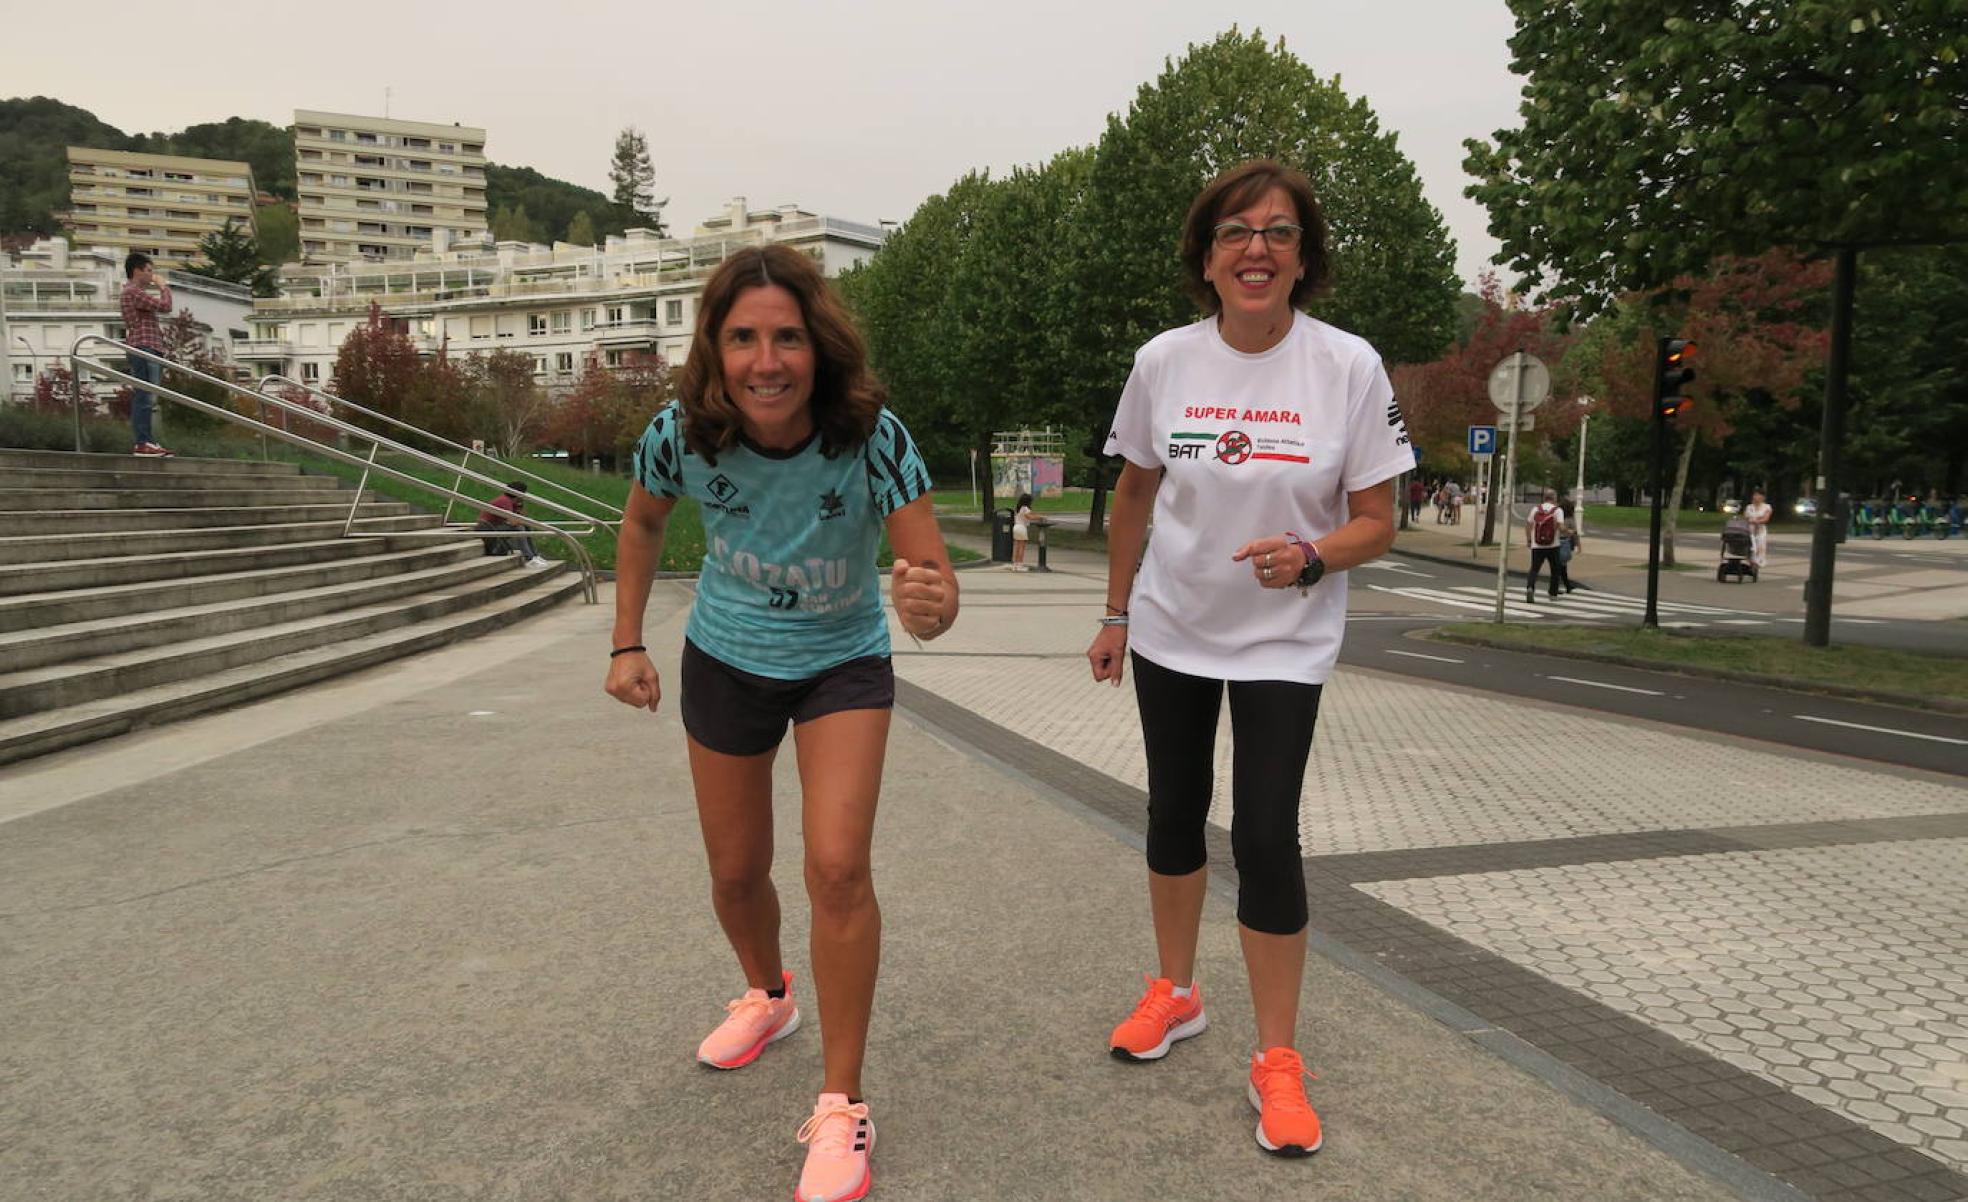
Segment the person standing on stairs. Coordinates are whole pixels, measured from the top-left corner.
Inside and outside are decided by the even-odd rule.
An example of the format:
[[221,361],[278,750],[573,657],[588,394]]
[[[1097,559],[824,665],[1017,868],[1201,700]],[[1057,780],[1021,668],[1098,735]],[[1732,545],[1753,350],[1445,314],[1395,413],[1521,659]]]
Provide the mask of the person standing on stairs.
[[[161,358],[165,351],[165,341],[157,315],[170,313],[175,302],[169,285],[157,274],[149,256],[134,251],[125,258],[126,283],[119,298],[126,344]],[[132,389],[131,417],[135,455],[151,457],[168,456],[172,453],[154,441],[153,430],[154,392],[141,388]],[[130,374],[155,386],[161,382],[162,364],[155,360],[134,356],[129,359]]]

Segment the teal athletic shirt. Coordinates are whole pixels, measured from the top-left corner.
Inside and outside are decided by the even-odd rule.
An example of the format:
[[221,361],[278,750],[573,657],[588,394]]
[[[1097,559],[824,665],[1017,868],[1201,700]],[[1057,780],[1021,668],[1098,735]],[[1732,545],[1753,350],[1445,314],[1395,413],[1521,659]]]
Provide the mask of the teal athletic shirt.
[[876,560],[879,537],[886,517],[929,491],[931,483],[921,456],[902,422],[884,408],[866,445],[830,459],[822,455],[817,431],[798,447],[776,453],[742,443],[707,464],[683,440],[680,406],[673,402],[655,415],[635,450],[635,479],[652,495],[696,500],[702,514],[707,546],[685,636],[712,657],[746,672],[777,679],[802,680],[848,660],[891,652]]

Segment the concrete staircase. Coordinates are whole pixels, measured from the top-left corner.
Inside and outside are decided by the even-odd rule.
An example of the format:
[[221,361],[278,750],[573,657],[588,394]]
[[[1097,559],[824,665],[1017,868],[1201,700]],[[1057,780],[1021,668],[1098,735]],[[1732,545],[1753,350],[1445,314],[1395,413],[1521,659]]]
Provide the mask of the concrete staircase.
[[[296,465],[253,461],[173,459],[0,449],[0,764],[254,699],[512,624],[580,591],[580,577],[568,564],[528,571],[513,557],[485,557],[477,540],[341,538],[353,493],[337,477],[302,475]],[[368,494],[358,512],[358,530],[384,532],[436,528],[439,517]]]

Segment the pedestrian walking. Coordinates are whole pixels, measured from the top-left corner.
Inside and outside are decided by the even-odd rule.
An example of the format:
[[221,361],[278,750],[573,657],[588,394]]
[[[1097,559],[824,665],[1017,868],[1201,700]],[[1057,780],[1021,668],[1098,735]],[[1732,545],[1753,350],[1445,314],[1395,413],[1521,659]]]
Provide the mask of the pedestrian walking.
[[1759,570],[1766,565],[1768,534],[1768,526],[1773,514],[1773,508],[1768,504],[1762,491],[1757,490],[1752,493],[1751,502],[1742,510],[1742,515],[1750,527],[1753,551],[1752,562]]
[[[1194,963],[1207,875],[1204,829],[1211,802],[1215,733],[1223,696],[1228,693],[1234,750],[1232,846],[1239,877],[1238,924],[1259,1036],[1248,1079],[1259,1147],[1278,1155],[1309,1155],[1322,1145],[1321,1121],[1307,1099],[1296,1027],[1306,942],[1307,907],[1299,845],[1299,800],[1322,692],[1345,629],[1345,571],[1381,555],[1394,540],[1395,478],[1414,467],[1412,448],[1380,358],[1367,342],[1298,311],[1329,280],[1326,222],[1307,178],[1274,162],[1257,160],[1224,172],[1196,198],[1185,221],[1181,268],[1206,317],[1157,336],[1138,350],[1104,449],[1125,459],[1111,515],[1106,613],[1088,653],[1094,680],[1120,684],[1130,658],[1148,763],[1148,888],[1159,962],[1131,1013],[1108,1038],[1116,1059],[1153,1062],[1208,1026]],[[1204,454],[1178,457],[1165,451],[1201,444]],[[1155,538],[1139,560],[1151,511]]]
[[1418,522],[1424,505],[1429,495],[1428,486],[1416,475],[1411,480],[1408,486],[1409,521]]
[[[167,345],[157,315],[171,313],[175,302],[169,284],[156,272],[150,256],[132,251],[124,260],[126,283],[119,294],[125,344],[162,359]],[[152,457],[168,456],[172,453],[154,440],[154,392],[149,389],[133,386],[130,412],[133,438],[133,455]],[[154,387],[161,383],[163,365],[156,359],[128,356],[129,373]]]
[[1548,564],[1550,568],[1549,596],[1555,600],[1562,586],[1566,592],[1573,591],[1565,576],[1565,570],[1559,554],[1563,525],[1563,514],[1557,503],[1555,489],[1546,488],[1538,505],[1532,509],[1525,522],[1525,535],[1531,551],[1531,558],[1526,585],[1526,603],[1534,603],[1537,580],[1541,570]]
[[823,1077],[817,1100],[797,1135],[809,1147],[795,1197],[800,1202],[838,1202],[867,1194],[875,1129],[861,1083],[881,943],[881,918],[870,871],[871,840],[895,690],[875,558],[884,531],[895,551],[891,598],[901,626],[918,640],[946,633],[958,613],[958,589],[931,506],[930,481],[915,445],[868,368],[863,340],[810,257],[781,244],[737,251],[707,281],[677,401],[657,412],[634,453],[635,478],[619,536],[616,617],[605,691],[625,704],[657,710],[662,688],[642,638],[644,613],[670,512],[686,496],[702,511],[706,549],[683,643],[680,712],[710,871],[712,904],[748,986],[697,1050],[698,1061],[718,1069],[743,1068],[800,1025],[793,974],[782,966],[779,900],[769,873],[773,858],[772,765],[790,722],[802,793],[805,882],[812,909],[812,970],[820,1009]]

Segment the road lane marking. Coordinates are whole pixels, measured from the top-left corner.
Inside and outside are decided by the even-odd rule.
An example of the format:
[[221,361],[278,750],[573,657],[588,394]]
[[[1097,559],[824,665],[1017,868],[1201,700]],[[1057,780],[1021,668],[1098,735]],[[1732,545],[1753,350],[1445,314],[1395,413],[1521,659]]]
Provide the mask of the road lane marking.
[[1463,664],[1467,661],[1454,658],[1407,651],[1388,649],[1387,654],[1454,664]]
[[1968,746],[1968,739],[1955,738],[1874,726],[1808,715],[1791,715],[1796,720],[1826,724],[1904,737],[1908,737],[1957,745]]
[[1424,579],[1435,579],[1434,574],[1418,571],[1413,569],[1380,561],[1374,561],[1362,566],[1379,570],[1392,572]]
[[1663,691],[1647,689],[1556,675],[1549,675],[1546,679],[1585,686],[1653,696],[1665,696]]
[[[1413,599],[1476,611],[1494,613],[1494,601],[1478,601],[1439,594],[1436,590],[1416,587],[1392,587],[1373,584],[1369,588]],[[1506,614],[1523,617],[1544,618],[1544,614],[1518,603],[1506,602]]]

